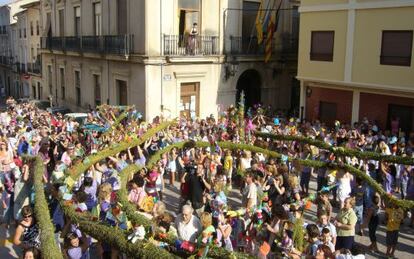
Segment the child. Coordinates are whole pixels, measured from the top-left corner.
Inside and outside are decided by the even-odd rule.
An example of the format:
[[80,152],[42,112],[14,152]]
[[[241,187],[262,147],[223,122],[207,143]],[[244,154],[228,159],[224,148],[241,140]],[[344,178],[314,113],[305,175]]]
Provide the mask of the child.
[[230,237],[232,231],[232,227],[229,223],[229,217],[225,218],[223,214],[220,214],[218,217],[217,237],[217,242],[219,247],[222,247],[223,245],[222,241],[224,241],[224,246],[227,251],[233,251],[233,246]]
[[329,228],[323,228],[322,230],[321,239],[322,243],[330,248],[332,252],[335,252],[335,247],[333,243],[332,244],[332,239],[331,235],[330,230]]
[[207,212],[203,212],[200,218],[201,224],[203,228],[203,230],[201,234],[198,239],[198,246],[207,246],[211,243],[213,235],[214,232],[215,234],[215,229],[212,224],[212,218],[211,214]]
[[226,154],[224,160],[224,164],[223,166],[224,172],[227,178],[227,184],[228,188],[231,188],[232,185],[231,184],[232,175],[233,167],[233,159],[231,150],[226,150]]
[[85,203],[88,197],[88,195],[83,191],[78,191],[74,196],[74,203],[76,206],[75,210],[78,212],[83,212],[88,210],[86,203]]
[[81,240],[79,240],[79,238],[77,234],[73,232],[71,232],[66,235],[65,242],[65,244],[66,248],[64,249],[65,253],[69,259],[83,259],[88,258],[88,250],[89,246],[88,241],[85,235],[82,235]]
[[324,210],[328,218],[327,220],[330,221],[332,213],[332,206],[329,200],[329,191],[324,191],[319,194],[317,205],[317,215],[319,215],[323,212]]
[[354,209],[357,219],[356,229],[358,229],[358,234],[362,236],[363,234],[363,228],[361,227],[363,218],[364,204],[363,206],[364,198],[364,194],[366,190],[365,186],[363,184],[363,180],[357,176],[356,181],[356,187],[352,189],[351,196],[355,196],[356,203]]
[[310,224],[306,226],[306,228],[308,236],[308,240],[309,244],[306,250],[307,250],[307,255],[315,256],[318,247],[321,243],[321,241],[319,239],[320,232],[316,224]]
[[385,209],[387,222],[387,226],[386,239],[387,250],[386,255],[390,257],[394,257],[394,254],[396,246],[398,242],[399,231],[400,225],[404,218],[404,211],[396,205],[391,203],[390,207],[389,207]]

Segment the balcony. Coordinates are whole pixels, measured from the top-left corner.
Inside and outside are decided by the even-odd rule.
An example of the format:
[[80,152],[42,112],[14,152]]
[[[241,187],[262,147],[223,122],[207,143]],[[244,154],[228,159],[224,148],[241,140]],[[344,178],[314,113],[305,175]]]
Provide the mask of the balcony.
[[193,37],[186,35],[164,35],[163,39],[164,41],[164,55],[171,56],[191,56],[220,55],[219,40],[219,36],[206,36],[198,35]]
[[29,73],[36,74],[40,75],[41,73],[41,62],[38,60],[33,63],[28,63],[27,66],[27,70]]
[[[258,40],[257,37],[240,37],[230,36],[230,48],[226,48],[226,54],[235,55],[264,55],[266,38],[264,38],[261,44],[258,44]],[[272,40],[272,50],[274,50],[274,40]]]
[[0,64],[6,66],[11,66],[12,62],[11,61],[11,57],[5,56],[0,56]]
[[115,54],[118,55],[128,55],[134,53],[133,42],[134,38],[133,35],[117,35],[113,36],[101,36],[59,37],[42,37],[41,42],[41,48],[53,51],[69,51],[83,53]]
[[[255,56],[264,55],[266,38],[264,38],[261,44],[258,44],[257,37],[238,37],[230,36],[230,47],[226,48],[226,54],[231,55],[238,55]],[[297,58],[298,48],[298,39],[293,37],[289,34],[282,34],[272,39],[272,53],[279,54],[280,57],[287,58]]]

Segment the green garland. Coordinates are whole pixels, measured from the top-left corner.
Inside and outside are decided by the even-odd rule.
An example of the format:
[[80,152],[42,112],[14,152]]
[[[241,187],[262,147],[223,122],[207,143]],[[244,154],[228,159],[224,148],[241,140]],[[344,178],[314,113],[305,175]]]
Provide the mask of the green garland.
[[303,227],[304,223],[302,218],[297,218],[294,224],[293,225],[293,231],[292,238],[294,245],[294,247],[300,251],[304,251],[305,246],[304,233],[304,229]]
[[176,257],[166,250],[158,247],[146,240],[138,241],[134,244],[128,241],[126,237],[127,233],[117,228],[112,227],[99,222],[89,220],[80,215],[70,207],[61,202],[63,211],[66,216],[71,219],[72,222],[78,225],[79,229],[83,232],[102,242],[111,244],[118,249],[121,253],[125,253],[129,258],[161,258],[163,259],[172,258]]
[[68,171],[71,178],[76,179],[93,165],[98,162],[110,156],[116,155],[116,154],[129,148],[134,147],[140,145],[150,138],[158,132],[161,131],[171,125],[174,122],[164,122],[156,127],[148,130],[144,135],[137,139],[133,139],[132,141],[125,141],[118,143],[114,144],[110,147],[101,151],[96,154],[91,155],[87,157],[80,163],[68,169]]
[[136,212],[136,207],[129,202],[128,199],[127,189],[126,188],[129,177],[142,168],[134,164],[132,164],[123,169],[120,173],[120,177],[121,187],[119,191],[118,189],[117,196],[118,201],[122,206],[122,211],[127,214],[127,218],[133,223],[131,224],[136,224],[141,225],[147,229],[152,225],[150,220],[141,214]]
[[107,132],[104,133],[103,136],[106,136],[111,134],[122,121],[124,119],[128,116],[128,112],[126,111],[125,111],[119,116],[118,117],[110,127]]
[[[341,165],[334,163],[329,163],[316,160],[299,159],[290,157],[287,158],[291,162],[295,161],[302,165],[307,167],[320,168],[343,169],[347,170],[354,175],[360,178],[377,191],[381,196],[383,198],[405,209],[414,208],[414,201],[404,200],[400,200],[386,193],[382,186],[364,172],[354,167],[347,165]],[[262,153],[270,157],[278,158],[282,157],[280,153],[255,146],[246,144],[238,144],[230,142],[218,142],[217,145],[224,149],[239,150],[248,150],[257,153]],[[183,142],[176,143],[166,148],[155,153],[149,160],[148,165],[150,167],[159,160],[164,153],[170,150],[175,147],[177,148],[181,148],[187,145],[200,147],[204,147],[211,146],[209,142],[198,142],[189,141]]]
[[382,161],[386,162],[393,163],[408,165],[414,165],[414,158],[397,156],[391,155],[383,155],[377,152],[363,151],[342,147],[334,147],[327,143],[322,141],[309,138],[301,136],[283,135],[279,135],[267,133],[260,132],[256,131],[254,135],[266,138],[283,141],[295,141],[299,142],[303,144],[307,144],[315,146],[319,148],[327,150],[333,153],[338,156],[343,156],[356,157],[361,159],[370,160]]
[[[140,167],[136,165],[130,165],[124,169],[121,173],[121,188],[118,192],[118,200],[121,204],[123,210],[131,221],[133,223],[146,227],[151,226],[152,222],[144,216],[136,212],[136,208],[129,202],[127,198],[126,187],[126,179],[128,179],[130,175],[140,170]],[[184,142],[180,142],[170,145],[163,149],[158,151],[148,159],[147,168],[151,168],[152,166],[156,164],[163,154],[169,152],[174,148],[180,149],[186,146],[189,146],[194,144],[198,147],[207,147],[211,145],[207,142],[194,142],[188,141]],[[226,258],[230,259],[237,258],[251,258],[251,256],[246,254],[228,251],[224,248],[212,246],[213,247],[209,247],[208,258]],[[175,245],[175,238],[169,238],[164,241],[171,245]]]
[[37,222],[39,226],[41,234],[40,237],[41,244],[42,258],[47,259],[58,259],[63,258],[61,251],[57,245],[55,239],[54,235],[55,229],[51,219],[48,204],[45,195],[44,190],[45,192],[43,181],[42,183],[45,166],[43,161],[40,157],[32,158],[25,158],[34,162],[34,183],[35,195],[34,210],[36,217]]

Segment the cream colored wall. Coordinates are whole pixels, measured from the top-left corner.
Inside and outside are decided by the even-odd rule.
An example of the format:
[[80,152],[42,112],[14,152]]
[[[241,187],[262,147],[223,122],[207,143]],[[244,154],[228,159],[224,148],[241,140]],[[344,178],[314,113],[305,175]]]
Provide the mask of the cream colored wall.
[[[138,109],[144,112],[145,97],[145,85],[144,66],[136,63],[109,61],[97,59],[58,55],[47,54],[43,54],[43,97],[49,96],[49,91],[47,79],[47,66],[52,64],[52,75],[53,95],[55,95],[56,83],[58,91],[59,105],[64,105],[70,108],[74,111],[79,111],[87,109],[89,103],[93,108],[95,102],[94,95],[94,74],[99,75],[101,83],[101,103],[107,103],[108,98],[111,105],[117,105],[119,98],[115,84],[116,79],[127,81],[127,91],[128,97],[127,99],[129,104],[135,104]],[[75,70],[81,71],[81,103],[82,107],[77,107],[76,103],[75,84]],[[60,68],[64,68],[65,72],[65,100],[61,100]]]
[[[335,12],[325,12],[305,13],[301,13],[300,23],[298,69],[298,76],[305,77],[310,77],[334,80],[343,80],[344,78],[345,55],[347,26],[347,11],[337,11]],[[320,30],[335,30],[334,45],[333,62],[311,61],[310,58],[311,36],[311,31],[317,31]]]
[[[405,8],[379,9],[365,10],[358,10],[356,14],[355,39],[354,44],[353,67],[353,81],[356,82],[370,83],[386,85],[412,86],[414,81],[414,71],[413,60],[410,67],[382,65],[380,63],[382,30],[414,30],[414,25],[411,20],[414,14],[414,7],[407,7]],[[411,55],[414,56],[414,50]]]
[[[171,76],[171,80],[163,80],[162,84],[163,92],[163,96],[162,96],[164,108],[171,111],[171,117],[176,117],[179,113],[178,106],[180,102],[180,87],[181,83],[190,82],[200,82],[200,117],[205,117],[211,114],[217,114],[217,94],[220,83],[219,82],[219,78],[221,65],[217,64],[190,64],[188,65],[169,65],[163,67],[163,76],[167,75]],[[161,66],[146,66],[146,81],[147,85],[146,89],[147,93],[146,99],[147,105],[147,113],[145,114],[147,119],[152,118],[160,114],[161,110],[161,84],[160,80]],[[190,71],[187,66],[192,66]]]

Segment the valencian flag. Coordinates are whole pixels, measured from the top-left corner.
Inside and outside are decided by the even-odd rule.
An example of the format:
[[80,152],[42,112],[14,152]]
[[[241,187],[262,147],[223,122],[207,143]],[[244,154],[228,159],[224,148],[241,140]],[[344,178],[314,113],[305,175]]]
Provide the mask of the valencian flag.
[[263,4],[264,0],[261,0],[259,8],[256,19],[255,23],[257,32],[258,45],[259,43],[260,45],[263,40],[263,21],[265,14],[263,8]]
[[280,0],[280,1],[279,5],[275,14],[272,10],[270,20],[267,26],[266,38],[265,45],[265,63],[266,63],[270,60],[272,53],[272,44],[274,32],[276,31],[278,24],[278,23],[280,12],[281,7],[283,0]]

